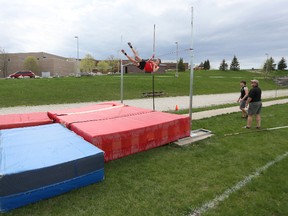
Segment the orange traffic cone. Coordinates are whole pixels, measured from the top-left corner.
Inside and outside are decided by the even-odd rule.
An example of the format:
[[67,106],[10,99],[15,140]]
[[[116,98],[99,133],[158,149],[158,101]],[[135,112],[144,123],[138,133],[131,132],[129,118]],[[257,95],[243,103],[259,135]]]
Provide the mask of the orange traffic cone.
[[176,105],[175,109],[177,112],[179,108],[178,105]]

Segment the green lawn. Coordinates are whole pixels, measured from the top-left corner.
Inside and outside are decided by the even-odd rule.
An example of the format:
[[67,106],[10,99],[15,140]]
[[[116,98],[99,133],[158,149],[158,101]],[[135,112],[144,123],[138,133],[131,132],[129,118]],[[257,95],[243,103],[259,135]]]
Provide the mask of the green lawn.
[[[0,107],[4,107],[24,105],[38,105],[49,104],[72,103],[98,101],[120,100],[120,75],[102,75],[104,76],[86,77],[77,78],[73,77],[46,79],[0,79]],[[245,71],[240,71],[236,72],[230,71],[195,71],[194,76],[193,95],[238,92],[240,91],[239,82],[242,80],[250,80],[256,78],[260,80],[260,85],[263,90],[270,90],[278,88],[272,79],[264,79],[262,74]],[[169,72],[165,74],[155,74],[155,91],[164,91],[166,96],[172,96],[189,95],[190,81],[190,71],[180,73],[179,79],[175,77],[175,72]],[[152,74],[124,74],[124,100],[127,99],[141,98],[143,92],[147,92],[152,91]]]
[[[36,216],[43,215],[99,215],[104,216],[131,215],[136,216],[151,215],[187,215],[222,193],[279,156],[288,151],[287,140],[287,129],[282,129],[271,131],[262,131],[242,129],[246,122],[240,116],[240,112],[201,120],[193,121],[192,129],[204,128],[212,131],[215,135],[210,138],[182,148],[170,144],[110,162],[105,164],[105,181],[95,184],[46,200],[17,209],[5,214],[13,216],[18,215]],[[29,79],[0,80],[0,107],[7,107],[11,106],[68,103],[95,101],[120,100],[120,76],[116,75],[104,76],[75,78]],[[233,193],[216,207],[207,211],[204,215],[260,215],[288,215],[288,171],[287,167],[288,157],[270,167],[238,191]],[[263,90],[270,90],[281,87],[275,85],[272,79],[264,80],[261,74],[244,71],[235,72],[207,71],[194,71],[194,94],[211,94],[216,93],[239,92],[239,80],[250,80],[256,78],[260,80],[260,85]],[[174,78],[174,72],[161,75],[155,74],[155,91],[163,90],[168,96],[189,95],[189,72],[181,73],[179,78]],[[124,99],[141,98],[142,92],[152,91],[152,78],[150,74],[129,75],[124,76]],[[287,112],[288,104],[262,108],[262,124],[263,128],[277,127],[287,125],[288,119]],[[240,132],[240,135],[224,136],[226,134]]]
[[[170,144],[110,162],[105,164],[105,180],[100,183],[91,185],[65,194],[60,196],[29,205],[6,214],[10,216],[23,215],[31,216],[48,215],[60,215],[64,216],[79,215],[97,215],[106,216],[129,215],[138,216],[149,215],[153,216],[157,215],[173,216],[188,215],[193,211],[223,192],[268,163],[288,151],[287,138],[287,129],[260,132],[253,128],[249,130],[241,128],[247,123],[240,116],[239,112],[201,120],[193,121],[193,129],[204,128],[212,131],[214,136],[183,148]],[[234,215],[251,215],[256,216],[271,215],[288,215],[288,171],[287,167],[288,158],[273,165],[238,191],[236,191],[229,197],[214,208],[207,211],[205,215]],[[288,104],[262,108],[262,128],[269,128],[287,125],[288,119],[287,111]],[[243,134],[231,136],[225,136],[225,134],[239,132]]]

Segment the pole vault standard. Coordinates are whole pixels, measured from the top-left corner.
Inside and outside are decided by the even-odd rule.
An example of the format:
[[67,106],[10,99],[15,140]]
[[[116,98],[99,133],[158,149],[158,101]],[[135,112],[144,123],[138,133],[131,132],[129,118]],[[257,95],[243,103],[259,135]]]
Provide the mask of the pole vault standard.
[[[121,69],[120,67],[121,73],[121,81],[120,92],[121,102],[123,105],[123,84],[124,80],[123,82],[124,76],[123,67],[123,63],[121,55],[120,56],[120,65]],[[123,44],[123,38],[121,34],[121,48]]]
[[[153,111],[155,111],[155,95],[154,80],[154,70],[152,73],[152,85],[153,99]],[[155,25],[154,23],[154,27],[153,42],[153,59],[155,56]]]
[[190,132],[192,129],[192,113],[193,97],[193,79],[194,75],[193,66],[193,7],[191,7],[191,33],[190,50],[191,55],[190,64],[190,101],[189,110],[190,126]]

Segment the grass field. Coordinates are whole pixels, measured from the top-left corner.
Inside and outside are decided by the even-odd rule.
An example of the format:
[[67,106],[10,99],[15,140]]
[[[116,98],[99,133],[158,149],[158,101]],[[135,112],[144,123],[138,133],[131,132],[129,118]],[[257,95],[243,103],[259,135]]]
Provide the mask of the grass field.
[[[120,100],[120,75],[109,75],[105,76],[85,77],[78,78],[72,77],[47,79],[0,79],[0,107],[4,107],[26,105],[34,105],[53,104],[72,103],[98,101]],[[260,85],[263,90],[270,90],[278,88],[272,79],[264,79],[262,74],[245,71],[240,71],[236,72],[230,71],[195,71],[194,76],[193,95],[238,92],[240,89],[239,84],[241,80],[250,80],[256,78],[260,80]],[[155,91],[164,91],[166,96],[174,96],[189,95],[190,81],[190,71],[180,73],[179,79],[174,77],[175,72],[169,72],[165,74],[155,74]],[[124,99],[133,99],[142,97],[142,93],[152,91],[152,78],[151,74],[125,74],[124,79]]]
[[[227,191],[260,168],[274,161],[278,157],[288,152],[287,137],[287,129],[264,131],[241,129],[247,122],[241,118],[239,112],[201,120],[193,121],[193,129],[204,128],[210,130],[214,133],[212,137],[183,148],[170,144],[110,162],[105,164],[105,181],[95,184],[46,200],[17,209],[2,215],[16,216],[84,215],[119,216],[125,215],[142,216],[157,215],[173,216],[192,215],[193,211],[204,206]],[[0,80],[0,107],[5,107],[23,105],[32,105],[114,100],[120,100],[120,75],[74,78]],[[213,208],[207,208],[202,215],[217,216],[228,215],[277,216],[288,215],[288,157],[272,165],[229,196]],[[235,92],[239,92],[239,81],[243,79],[247,81],[256,78],[260,80],[262,90],[269,90],[277,88],[272,79],[264,80],[260,74],[243,71],[238,72],[204,71],[195,71],[194,78],[194,94],[205,94]],[[189,95],[189,72],[181,73],[179,78],[175,78],[173,72],[162,75],[155,75],[155,91],[163,90],[168,96]],[[151,91],[151,75],[147,74],[140,75],[125,75],[124,82],[124,99],[141,98],[142,92]],[[262,112],[262,125],[264,129],[273,127],[286,126],[288,121],[287,109],[288,104],[266,107]],[[239,132],[239,135],[226,136],[224,135]]]
[[[6,214],[10,216],[23,215],[32,216],[47,215],[60,215],[64,216],[79,215],[97,215],[106,216],[129,215],[138,216],[149,215],[154,216],[162,215],[169,216],[188,215],[208,202],[214,199],[225,191],[255,172],[259,168],[274,160],[278,156],[288,152],[287,137],[287,129],[282,129],[270,131],[259,131],[255,129],[242,129],[246,122],[240,117],[239,112],[201,120],[193,121],[193,128],[204,128],[212,131],[214,136],[183,148],[170,144],[110,162],[105,164],[105,178],[103,182],[70,192],[63,195],[18,209]],[[230,196],[211,209],[207,209],[203,215],[219,216],[226,215],[281,216],[288,215],[288,171],[287,167],[288,159],[287,157],[271,166],[238,190],[230,194]],[[264,108],[262,112],[262,128],[269,128],[287,125],[288,119],[287,111],[288,104]],[[242,134],[230,136],[224,136],[226,134],[238,132]]]

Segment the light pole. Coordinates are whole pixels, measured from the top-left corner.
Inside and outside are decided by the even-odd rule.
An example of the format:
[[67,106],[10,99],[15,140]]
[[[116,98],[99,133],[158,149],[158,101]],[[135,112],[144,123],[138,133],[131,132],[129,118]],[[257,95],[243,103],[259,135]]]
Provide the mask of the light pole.
[[175,75],[178,79],[178,42],[175,42],[176,46],[176,73]]
[[264,54],[267,56],[266,65],[266,70],[265,79],[268,74],[268,60],[269,54],[267,53]]
[[80,69],[79,71],[79,37],[77,36],[75,36],[75,38],[77,41],[77,57],[76,62],[77,68],[76,73],[79,73]]

